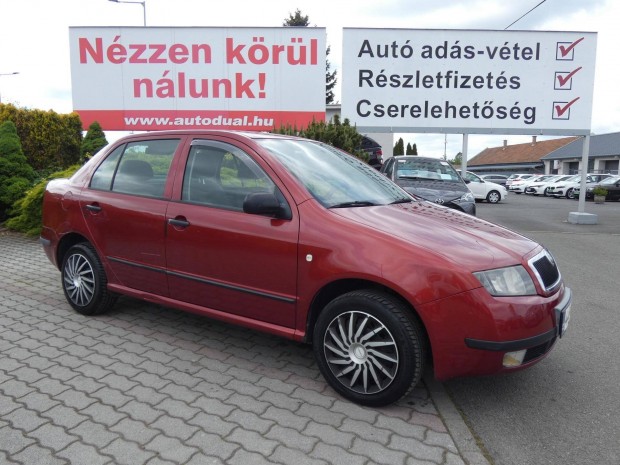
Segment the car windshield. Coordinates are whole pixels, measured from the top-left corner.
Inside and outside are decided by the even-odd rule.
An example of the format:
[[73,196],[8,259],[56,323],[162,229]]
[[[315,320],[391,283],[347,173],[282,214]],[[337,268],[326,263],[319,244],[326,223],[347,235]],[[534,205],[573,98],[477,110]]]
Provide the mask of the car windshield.
[[461,182],[460,176],[448,162],[438,159],[430,159],[411,157],[412,158],[401,159],[397,160],[395,166],[395,177],[402,179],[430,180],[434,181]]
[[620,181],[620,176],[614,176],[603,179],[599,184],[602,186],[609,185],[614,185],[618,182]]
[[405,192],[368,164],[341,150],[323,143],[307,140],[275,139],[260,139],[256,141],[277,158],[306,188],[322,205],[328,208],[359,207],[409,202],[414,201]]

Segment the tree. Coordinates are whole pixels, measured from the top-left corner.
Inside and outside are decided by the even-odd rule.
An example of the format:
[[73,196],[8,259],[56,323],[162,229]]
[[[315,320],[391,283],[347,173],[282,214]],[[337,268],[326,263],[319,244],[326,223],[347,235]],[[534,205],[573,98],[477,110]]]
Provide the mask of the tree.
[[21,143],[17,133],[15,124],[11,121],[6,121],[0,125],[0,221],[6,218],[9,208],[30,188],[35,177],[35,173],[23,153]]
[[448,161],[453,165],[458,166],[461,166],[462,162],[462,153],[460,152],[458,153],[457,153],[454,159]]
[[[326,104],[330,104],[333,103],[335,96],[333,91],[337,82],[337,70],[331,71],[331,64],[327,58],[326,59]],[[301,11],[297,9],[294,15],[289,13],[289,17],[285,19],[282,25],[286,27],[307,27],[311,24],[307,15],[302,15]],[[330,47],[328,46],[326,50],[326,57],[330,54]]]
[[77,113],[65,114],[58,114],[53,111],[44,111],[36,109],[30,109],[18,108],[10,104],[0,104],[0,124],[6,121],[11,121],[15,124],[23,152],[28,162],[34,169],[39,171],[44,170],[49,172],[70,166],[78,162],[80,158],[80,149],[82,141],[82,123]]
[[402,136],[396,143],[393,150],[393,155],[396,156],[403,155],[405,154],[404,143]]
[[418,155],[417,145],[414,143],[412,147],[412,155]]
[[95,120],[90,126],[82,142],[81,149],[81,155],[83,159],[88,159],[94,155],[102,148],[108,144],[108,142],[102,129],[99,123]]

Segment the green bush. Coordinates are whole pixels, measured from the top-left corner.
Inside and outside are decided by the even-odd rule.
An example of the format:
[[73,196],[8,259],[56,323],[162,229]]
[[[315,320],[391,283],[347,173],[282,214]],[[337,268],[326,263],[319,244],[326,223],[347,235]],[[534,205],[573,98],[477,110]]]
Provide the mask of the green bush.
[[69,177],[79,169],[81,165],[77,164],[62,171],[55,172],[38,182],[36,185],[26,192],[25,196],[15,202],[10,212],[12,217],[4,224],[7,228],[24,233],[30,236],[37,236],[40,234],[42,225],[42,214],[43,198],[46,186],[50,180],[60,178],[65,178]]

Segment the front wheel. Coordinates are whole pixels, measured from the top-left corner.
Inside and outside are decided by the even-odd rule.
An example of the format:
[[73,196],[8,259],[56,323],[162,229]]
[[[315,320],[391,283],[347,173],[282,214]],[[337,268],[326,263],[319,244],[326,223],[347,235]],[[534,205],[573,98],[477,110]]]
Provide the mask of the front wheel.
[[79,243],[70,248],[63,260],[61,269],[63,290],[66,298],[70,305],[78,312],[85,315],[94,315],[103,313],[114,305],[117,297],[108,291],[106,274],[94,248],[89,243]]
[[566,193],[566,198],[568,199],[572,199],[573,197],[573,188],[569,188]]
[[486,198],[489,203],[493,203],[493,204],[497,203],[501,200],[501,196],[499,192],[494,190],[487,194],[487,198]]
[[423,373],[426,348],[421,325],[408,307],[399,300],[387,294],[368,290],[361,290],[347,293],[335,299],[327,305],[319,317],[313,332],[313,349],[320,371],[332,387],[343,396],[359,404],[376,407],[387,405],[397,401],[410,392],[420,380]]

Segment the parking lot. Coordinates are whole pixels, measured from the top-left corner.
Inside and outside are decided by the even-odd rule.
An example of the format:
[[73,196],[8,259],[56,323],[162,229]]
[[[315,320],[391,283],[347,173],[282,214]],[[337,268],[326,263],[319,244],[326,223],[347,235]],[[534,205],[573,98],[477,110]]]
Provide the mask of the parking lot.
[[[363,408],[339,398],[326,384],[315,365],[310,347],[139,301],[123,299],[106,315],[89,319],[74,312],[66,302],[60,285],[60,273],[48,262],[37,240],[4,231],[0,233],[0,414],[0,463],[50,464],[238,464],[243,465],[269,463],[294,464],[464,464],[454,440],[462,421],[449,433],[445,419],[449,416],[459,417],[453,409],[441,417],[424,383],[398,405],[380,409]],[[470,463],[486,463],[473,446]]]
[[[91,319],[72,312],[62,293],[59,273],[46,259],[37,240],[4,231],[0,235],[0,463],[41,464],[324,464],[503,464],[618,464],[620,420],[616,397],[620,376],[614,360],[619,349],[613,292],[620,255],[620,201],[598,205],[588,202],[585,211],[599,215],[599,225],[574,225],[567,222],[569,212],[578,210],[577,201],[510,194],[507,201],[499,204],[478,203],[478,216],[510,227],[547,245],[555,254],[565,278],[575,293],[574,314],[568,334],[546,360],[526,371],[507,376],[454,380],[442,385],[428,377],[413,394],[395,406],[379,409],[364,408],[339,398],[327,385],[315,367],[310,347],[143,302],[122,298],[111,313]],[[602,259],[615,260],[604,268],[612,273],[601,280],[591,277]],[[458,411],[466,416],[471,432],[465,425]]]
[[545,360],[527,370],[503,376],[449,380],[445,385],[451,397],[462,413],[495,465],[581,465],[585,464],[616,465],[620,463],[620,405],[618,401],[620,370],[617,360],[620,345],[618,315],[618,277],[620,273],[620,202],[608,202],[598,205],[588,201],[584,211],[598,215],[599,225],[576,225],[567,222],[568,213],[578,209],[578,201],[510,194],[506,203],[492,205],[478,203],[478,216],[507,226],[547,246],[555,256],[566,284],[573,289],[572,317],[567,334]]
[[478,216],[521,232],[526,231],[552,231],[570,233],[579,233],[588,232],[602,234],[611,234],[618,233],[620,210],[620,202],[614,201],[609,201],[602,204],[597,204],[591,201],[585,202],[585,212],[598,215],[598,225],[586,225],[572,224],[568,222],[569,213],[579,211],[579,200],[509,193],[507,200],[497,205],[500,209],[485,203],[478,204]]

